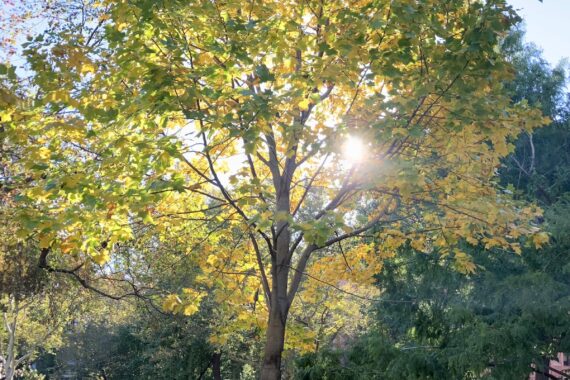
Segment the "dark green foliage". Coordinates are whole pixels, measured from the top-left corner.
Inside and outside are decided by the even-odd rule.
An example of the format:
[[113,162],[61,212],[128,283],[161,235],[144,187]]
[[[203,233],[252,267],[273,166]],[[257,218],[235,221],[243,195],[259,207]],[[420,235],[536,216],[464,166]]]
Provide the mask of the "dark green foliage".
[[121,328],[116,339],[117,343],[109,371],[111,379],[184,379],[197,378],[208,369],[213,350],[190,322],[180,321],[162,322],[158,325],[142,326],[130,326]]
[[474,260],[481,268],[476,274],[468,277],[457,273],[444,261],[434,256],[408,250],[389,263],[379,278],[386,299],[404,301],[395,303],[385,302],[377,306],[377,328],[358,341],[350,352],[325,352],[298,360],[298,379],[369,379],[458,379],[482,376],[497,379],[525,378],[530,371],[530,363],[540,363],[543,357],[550,357],[561,351],[570,351],[570,321],[567,314],[570,309],[570,266],[567,259],[570,254],[570,246],[555,245],[541,252],[527,251],[521,256],[503,252],[473,252]]
[[[68,377],[82,379],[135,380],[146,379],[182,380],[191,379],[213,379],[213,359],[216,352],[208,341],[209,334],[208,319],[213,313],[206,303],[200,312],[191,317],[183,316],[166,315],[141,307],[132,311],[130,320],[117,323],[112,321],[102,322],[83,321],[69,327],[65,346],[53,356],[48,354],[41,355],[37,362],[39,371],[44,374],[54,378]],[[236,352],[245,356],[252,351],[251,345],[245,341],[230,343],[231,352],[222,352],[220,366],[223,379],[240,379],[244,372],[244,361],[234,359]],[[109,301],[112,307],[121,307],[114,301]]]
[[349,368],[344,367],[340,365],[342,352],[326,350],[318,353],[313,353],[305,355],[299,358],[296,363],[296,378],[304,380],[308,380],[327,379],[327,380],[348,379],[354,378],[352,373]]
[[551,124],[534,132],[532,136],[522,136],[516,144],[517,150],[504,165],[501,175],[503,184],[512,184],[527,198],[548,205],[554,202],[565,192],[570,190],[570,99],[566,91],[566,63],[561,63],[553,69],[541,55],[541,51],[533,45],[522,45],[522,31],[516,31],[504,42],[503,47],[509,55],[517,71],[515,79],[506,85],[514,101],[526,101],[530,104],[541,108],[544,115],[551,119]]
[[76,331],[70,331],[68,345],[58,352],[56,358],[57,368],[46,373],[57,376],[70,375],[84,379],[97,378],[103,376],[108,379],[196,379],[208,371],[213,350],[207,342],[204,328],[198,325],[195,320],[184,318],[174,318],[170,316],[143,316],[127,325],[118,325],[90,323],[85,326],[78,327]]

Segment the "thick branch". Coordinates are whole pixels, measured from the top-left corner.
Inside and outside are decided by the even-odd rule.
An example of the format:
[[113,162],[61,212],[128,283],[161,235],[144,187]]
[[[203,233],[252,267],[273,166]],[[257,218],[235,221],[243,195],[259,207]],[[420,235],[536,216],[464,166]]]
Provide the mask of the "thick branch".
[[262,281],[262,285],[264,290],[266,302],[267,306],[270,307],[271,293],[264,266],[261,253],[256,239],[254,235],[250,231],[249,235],[256,254],[256,257]]
[[121,300],[128,297],[132,297],[145,298],[136,290],[133,292],[127,293],[120,295],[116,295],[110,294],[95,287],[91,285],[83,278],[76,272],[83,267],[84,263],[81,264],[73,269],[69,269],[57,268],[51,267],[47,262],[47,257],[50,252],[50,248],[42,248],[39,259],[39,267],[53,273],[61,273],[65,274],[70,275],[84,288],[92,291],[102,296],[115,300]]
[[[368,223],[361,227],[355,229],[351,232],[336,236],[328,240],[322,245],[311,244],[306,247],[301,256],[295,270],[296,272],[293,278],[288,294],[288,302],[291,304],[298,290],[299,286],[302,281],[302,277],[306,268],[308,262],[312,253],[317,250],[331,246],[331,245],[346,239],[357,236],[373,228],[383,221],[382,218],[388,214],[387,210],[388,206],[380,212],[378,216]],[[389,222],[395,221],[393,219]]]

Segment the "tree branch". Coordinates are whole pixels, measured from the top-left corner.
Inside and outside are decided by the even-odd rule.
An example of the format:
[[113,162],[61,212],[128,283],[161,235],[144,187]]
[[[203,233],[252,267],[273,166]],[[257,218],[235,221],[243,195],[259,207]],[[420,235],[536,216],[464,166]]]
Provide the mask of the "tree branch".
[[[367,224],[348,233],[336,236],[328,240],[323,245],[317,245],[313,243],[307,246],[301,255],[299,261],[295,270],[296,272],[291,282],[291,285],[288,294],[288,302],[291,304],[298,290],[304,272],[311,255],[315,251],[324,248],[341,241],[358,235],[371,229],[376,226],[381,222],[383,217],[389,214],[387,211],[389,206],[389,204],[379,213],[380,214]],[[391,220],[387,222],[393,222],[397,220]]]
[[313,182],[320,173],[324,166],[329,156],[329,154],[327,154],[323,160],[321,164],[310,179],[308,184],[298,203],[292,213],[293,218],[299,210],[309,192],[312,187]]
[[265,295],[266,303],[269,309],[271,302],[271,293],[264,265],[262,260],[262,256],[256,239],[254,235],[250,231],[249,235],[255,250],[257,262],[260,271],[262,283]]
[[[42,248],[40,254],[38,266],[39,268],[47,270],[49,272],[66,274],[72,276],[83,288],[87,289],[107,298],[115,300],[121,300],[130,297],[136,297],[149,302],[150,300],[140,294],[137,289],[131,292],[120,295],[114,295],[106,292],[91,285],[76,272],[86,264],[84,262],[73,269],[54,268],[47,263],[47,257],[50,252],[50,248]],[[164,314],[161,310],[155,309],[158,311]]]
[[[216,171],[210,154],[208,150],[208,144],[205,133],[203,131],[201,134],[204,146],[205,156],[207,160],[211,175],[213,176],[214,183],[220,190],[223,196],[226,200],[248,224],[250,222],[255,229],[259,232],[266,242],[271,253],[273,254],[273,247],[271,241],[267,235],[257,227],[256,223],[252,223],[251,222],[250,219],[244,212],[235,202],[225,188],[222,183]],[[200,123],[203,130],[203,123],[200,119]]]

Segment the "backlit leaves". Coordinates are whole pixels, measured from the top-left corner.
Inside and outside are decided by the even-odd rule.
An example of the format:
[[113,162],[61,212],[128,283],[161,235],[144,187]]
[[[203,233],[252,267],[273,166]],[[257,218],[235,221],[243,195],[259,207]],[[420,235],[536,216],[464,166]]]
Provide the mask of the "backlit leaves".
[[[231,0],[220,4],[209,1],[152,3],[147,1],[105,2],[106,11],[92,20],[104,26],[92,44],[81,43],[89,39],[81,28],[54,30],[27,42],[25,56],[33,73],[31,86],[19,97],[0,86],[3,143],[18,152],[11,169],[18,188],[18,204],[11,212],[21,239],[37,239],[42,247],[99,264],[110,264],[118,246],[134,244],[135,232],[176,245],[200,267],[195,289],[205,289],[218,305],[217,342],[225,342],[234,330],[264,330],[267,308],[261,273],[272,272],[272,241],[285,231],[292,236],[287,266],[293,268],[302,263],[301,250],[311,246],[318,252],[299,271],[330,280],[328,285],[304,278],[301,290],[312,303],[327,295],[331,302],[344,302],[322,289],[330,285],[366,293],[375,273],[382,269],[382,259],[391,257],[404,247],[453,258],[457,270],[470,274],[476,269],[465,252],[456,248],[462,244],[518,251],[528,235],[538,247],[548,242],[530,223],[541,211],[520,203],[496,186],[496,172],[518,134],[531,131],[546,122],[540,113],[523,102],[513,105],[502,87],[513,73],[495,46],[518,17],[503,1],[414,1],[303,2],[261,1],[244,10],[243,1]],[[203,290],[166,296],[164,310],[187,315],[196,312]],[[366,141],[363,161],[351,169],[344,161],[340,147],[349,134]],[[277,210],[276,202],[287,194],[289,209]],[[262,242],[258,254],[252,240]],[[309,348],[308,342],[298,334],[300,343]]]

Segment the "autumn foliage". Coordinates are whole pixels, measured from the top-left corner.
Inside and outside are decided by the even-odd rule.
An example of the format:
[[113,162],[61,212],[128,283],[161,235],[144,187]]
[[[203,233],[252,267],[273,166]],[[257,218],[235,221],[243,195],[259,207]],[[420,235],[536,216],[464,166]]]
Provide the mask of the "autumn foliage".
[[[385,260],[407,245],[427,254],[451,257],[458,272],[471,273],[477,270],[465,247],[500,248],[518,253],[524,244],[544,245],[549,238],[531,224],[541,210],[518,201],[497,185],[496,175],[502,159],[512,151],[514,138],[548,121],[524,102],[513,104],[502,86],[513,74],[496,45],[518,18],[504,0],[472,1],[261,1],[139,1],[93,3],[81,28],[74,19],[32,37],[23,46],[31,77],[28,86],[19,85],[12,67],[2,65],[2,142],[10,175],[8,186],[16,204],[3,212],[18,225],[17,239],[35,241],[51,269],[60,268],[77,273],[118,267],[124,246],[142,250],[145,244],[171,248],[195,266],[190,286],[160,299],[166,311],[191,315],[207,297],[216,303],[211,341],[222,348],[235,332],[252,331],[266,335],[262,379],[280,378],[282,351],[288,346],[311,351],[318,333],[312,326],[314,316],[325,314],[334,320],[329,329],[359,321],[359,309],[345,307],[346,297],[374,298],[373,281]],[[360,160],[349,160],[342,147],[350,136],[363,142]]]

